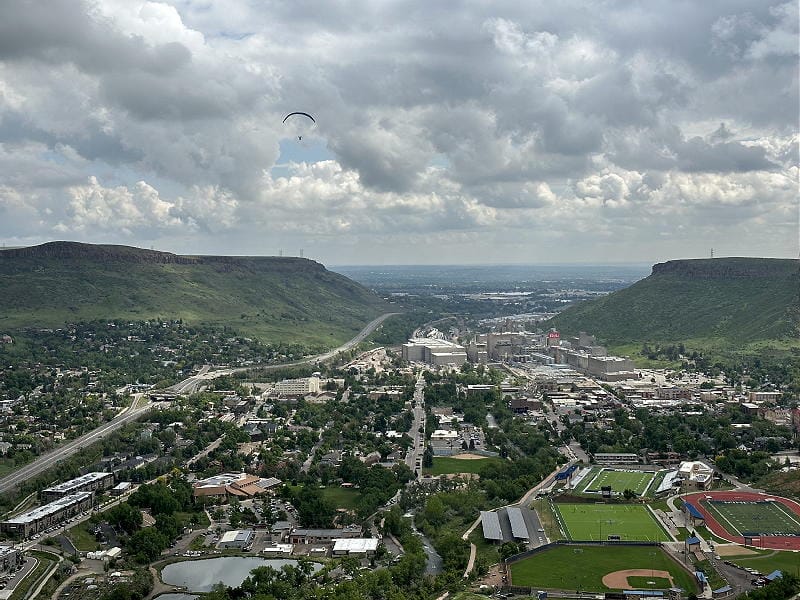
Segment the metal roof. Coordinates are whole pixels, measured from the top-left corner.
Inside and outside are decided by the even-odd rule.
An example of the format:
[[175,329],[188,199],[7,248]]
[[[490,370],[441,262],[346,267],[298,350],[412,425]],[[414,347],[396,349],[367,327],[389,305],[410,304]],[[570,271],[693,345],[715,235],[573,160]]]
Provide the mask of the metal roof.
[[689,513],[690,513],[692,517],[699,519],[704,519],[704,516],[692,503],[684,501],[684,506]]
[[497,512],[486,511],[481,511],[480,514],[484,538],[490,540],[503,541],[503,536]]
[[42,518],[56,513],[67,508],[69,508],[91,497],[91,492],[79,492],[62,497],[48,504],[39,507],[10,519],[3,522],[16,524],[31,523]]
[[508,507],[507,512],[511,526],[511,528],[513,537],[517,539],[529,539],[529,533],[521,509],[518,507]]
[[379,539],[374,538],[350,538],[346,539],[339,539],[334,542],[333,552],[362,553],[376,551]]
[[91,472],[84,475],[48,488],[43,490],[44,493],[66,493],[87,484],[109,477],[113,477],[112,473],[104,472]]

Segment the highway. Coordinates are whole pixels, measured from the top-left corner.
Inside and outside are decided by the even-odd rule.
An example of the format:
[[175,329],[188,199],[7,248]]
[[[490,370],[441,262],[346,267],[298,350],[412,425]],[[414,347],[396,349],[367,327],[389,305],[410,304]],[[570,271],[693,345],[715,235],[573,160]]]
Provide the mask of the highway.
[[0,480],[0,494],[7,492],[23,481],[35,477],[47,469],[70,457],[85,446],[105,437],[125,424],[137,419],[150,409],[153,405],[149,401],[138,407],[138,398],[134,397],[131,408],[120,414],[113,420],[76,439],[72,440],[45,454],[41,455],[32,462],[13,472]]
[[288,363],[261,365],[254,365],[246,367],[232,368],[210,371],[210,366],[206,365],[196,374],[164,390],[165,391],[180,394],[189,394],[197,392],[206,381],[225,375],[257,369],[268,371],[282,369],[289,367],[320,363],[331,359],[340,353],[350,350],[365,339],[381,325],[386,319],[400,313],[385,313],[370,322],[354,337],[344,344],[327,352]]

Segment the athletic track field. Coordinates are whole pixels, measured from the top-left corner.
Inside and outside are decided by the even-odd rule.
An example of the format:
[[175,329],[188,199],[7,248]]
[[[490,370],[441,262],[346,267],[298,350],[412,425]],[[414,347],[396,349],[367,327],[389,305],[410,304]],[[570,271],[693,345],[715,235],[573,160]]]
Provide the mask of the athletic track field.
[[[748,502],[763,501],[769,498],[779,502],[800,519],[800,504],[792,500],[778,496],[760,493],[736,491],[708,491],[689,494],[682,496],[683,500],[691,503],[703,514],[707,527],[717,536],[741,544],[745,543],[744,538],[729,531],[710,513],[704,502],[709,495],[712,500],[725,501],[739,501]],[[752,540],[751,545],[761,548],[766,548],[782,550],[800,550],[800,536],[766,536]]]

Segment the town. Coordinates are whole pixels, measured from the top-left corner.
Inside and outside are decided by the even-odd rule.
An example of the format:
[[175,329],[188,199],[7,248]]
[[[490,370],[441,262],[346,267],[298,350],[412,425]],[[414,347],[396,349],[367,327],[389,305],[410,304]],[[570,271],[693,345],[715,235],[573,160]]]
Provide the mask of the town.
[[[529,594],[624,588],[626,598],[651,597],[657,589],[669,597],[722,597],[771,584],[797,563],[800,505],[762,490],[800,467],[797,439],[800,416],[790,393],[756,373],[735,379],[679,348],[669,349],[682,366],[676,369],[638,368],[630,358],[613,356],[590,335],[564,336],[554,329],[525,330],[521,322],[508,319],[485,323],[475,332],[441,322],[417,328],[405,343],[380,347],[368,340],[325,361],[290,367],[270,366],[269,360],[310,356],[307,349],[269,349],[240,338],[222,340],[175,323],[108,323],[40,333],[56,349],[62,336],[107,360],[87,368],[35,359],[8,368],[3,401],[6,517],[0,522],[3,598],[43,591],[54,598],[105,598],[108,587],[151,593],[211,592],[217,582],[234,587],[259,564],[296,565],[306,573],[303,585],[353,581],[384,569],[450,592],[463,589],[502,594]],[[133,343],[155,357],[141,366],[136,382],[123,385],[112,347],[126,353]],[[607,543],[603,565],[576,582],[563,564],[588,559]],[[55,398],[74,407],[71,411],[47,412]],[[13,480],[13,466],[33,469],[24,480]],[[190,355],[210,362],[192,366],[183,354],[195,343]]]

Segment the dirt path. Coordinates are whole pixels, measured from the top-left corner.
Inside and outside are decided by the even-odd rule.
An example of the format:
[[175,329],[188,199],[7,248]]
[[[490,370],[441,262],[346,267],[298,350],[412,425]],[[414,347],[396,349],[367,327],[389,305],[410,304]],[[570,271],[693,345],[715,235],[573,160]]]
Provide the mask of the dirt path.
[[653,577],[662,578],[670,581],[671,586],[674,587],[672,575],[667,571],[646,569],[631,569],[627,570],[622,570],[610,573],[606,575],[602,578],[602,583],[607,587],[613,589],[634,589],[628,582],[628,577],[636,576],[645,577]]

